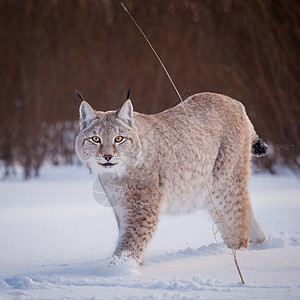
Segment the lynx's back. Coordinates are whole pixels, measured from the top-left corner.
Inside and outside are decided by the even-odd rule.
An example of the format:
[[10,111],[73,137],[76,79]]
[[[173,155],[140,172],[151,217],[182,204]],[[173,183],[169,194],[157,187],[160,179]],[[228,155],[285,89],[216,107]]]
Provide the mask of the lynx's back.
[[144,156],[144,161],[148,169],[159,174],[160,184],[166,195],[166,211],[172,213],[188,212],[200,207],[207,205],[208,192],[204,180],[204,175],[211,186],[221,169],[217,159],[220,152],[228,151],[228,159],[222,163],[222,168],[228,170],[239,163],[243,156],[251,157],[251,138],[253,128],[241,103],[226,96],[209,93],[201,93],[188,98],[184,103],[158,114],[147,116],[140,114],[135,114],[136,125],[140,134]]

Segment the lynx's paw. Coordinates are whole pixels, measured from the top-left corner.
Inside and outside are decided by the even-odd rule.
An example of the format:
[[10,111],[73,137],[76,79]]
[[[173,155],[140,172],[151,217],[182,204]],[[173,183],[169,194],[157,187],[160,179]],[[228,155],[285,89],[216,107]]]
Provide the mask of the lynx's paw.
[[228,243],[226,239],[225,242],[226,240],[226,244],[230,249],[232,246],[232,249],[237,250],[241,248],[248,248],[249,239],[247,238],[244,238],[240,239],[233,239],[229,242]]
[[126,255],[119,257],[115,256],[112,258],[105,259],[105,260],[101,262],[99,266],[97,267],[99,274],[106,276],[126,276],[136,274],[138,274],[138,265],[137,261],[133,258]]
[[262,231],[253,233],[251,235],[251,230],[250,233],[250,242],[256,244],[261,244],[265,242],[266,240],[266,238]]

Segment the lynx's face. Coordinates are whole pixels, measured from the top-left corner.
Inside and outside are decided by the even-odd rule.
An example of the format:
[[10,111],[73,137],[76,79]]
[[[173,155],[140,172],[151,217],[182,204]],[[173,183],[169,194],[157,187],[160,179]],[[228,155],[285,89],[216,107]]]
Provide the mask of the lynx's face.
[[94,173],[99,174],[109,172],[117,172],[119,175],[125,172],[127,166],[131,166],[136,164],[141,150],[140,142],[134,126],[133,115],[133,109],[130,100],[127,100],[121,108],[116,111],[102,112],[93,110],[91,106],[85,101],[82,102],[80,109],[80,126],[81,130],[76,140],[76,152],[80,160]]

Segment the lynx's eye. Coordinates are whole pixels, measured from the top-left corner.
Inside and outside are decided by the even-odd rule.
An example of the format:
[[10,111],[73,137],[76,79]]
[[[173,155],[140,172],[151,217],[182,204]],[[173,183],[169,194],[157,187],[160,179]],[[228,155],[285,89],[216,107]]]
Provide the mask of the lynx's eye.
[[117,136],[115,139],[116,144],[117,143],[120,143],[125,139],[121,136]]
[[100,139],[98,136],[94,136],[91,138],[93,142],[98,143],[100,143],[101,140]]

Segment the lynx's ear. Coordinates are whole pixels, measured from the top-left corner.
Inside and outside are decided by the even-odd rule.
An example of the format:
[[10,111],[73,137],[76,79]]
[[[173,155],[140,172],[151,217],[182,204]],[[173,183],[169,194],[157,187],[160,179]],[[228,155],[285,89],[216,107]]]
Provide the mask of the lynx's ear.
[[96,118],[96,113],[94,109],[85,101],[82,101],[82,102],[79,109],[80,115],[80,128],[81,130],[87,126],[92,120]]
[[129,99],[125,101],[125,102],[122,106],[118,111],[117,114],[117,118],[119,119],[128,126],[132,127],[133,125],[133,107],[130,99]]

